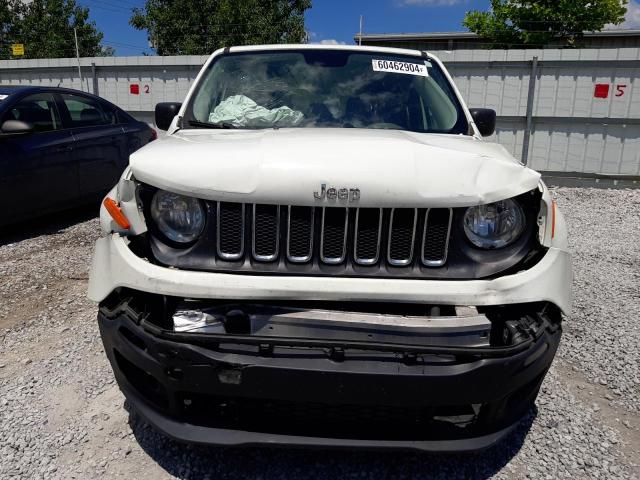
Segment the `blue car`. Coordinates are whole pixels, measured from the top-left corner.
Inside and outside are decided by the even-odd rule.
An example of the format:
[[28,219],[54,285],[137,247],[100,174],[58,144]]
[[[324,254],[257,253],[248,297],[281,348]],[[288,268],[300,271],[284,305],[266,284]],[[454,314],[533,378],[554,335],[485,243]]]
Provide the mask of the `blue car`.
[[156,138],[157,134],[148,124],[138,121],[118,107],[99,97],[75,90],[50,87],[18,86],[12,87],[0,86],[0,204],[5,206],[0,211],[0,226],[99,200],[113,187],[128,164],[130,154]]

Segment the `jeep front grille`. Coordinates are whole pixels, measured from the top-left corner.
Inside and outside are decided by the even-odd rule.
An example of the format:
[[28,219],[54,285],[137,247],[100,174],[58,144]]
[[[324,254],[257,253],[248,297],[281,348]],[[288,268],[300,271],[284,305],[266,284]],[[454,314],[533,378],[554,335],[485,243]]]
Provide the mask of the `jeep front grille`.
[[284,260],[296,264],[313,264],[339,265],[352,262],[360,266],[385,265],[392,268],[400,268],[420,264],[425,267],[441,267],[446,263],[453,211],[447,208],[422,209],[410,208],[383,209],[373,208],[318,207],[287,206],[218,202],[216,206],[216,235],[217,255],[221,261],[244,261],[248,251],[252,261],[260,263],[272,263]]

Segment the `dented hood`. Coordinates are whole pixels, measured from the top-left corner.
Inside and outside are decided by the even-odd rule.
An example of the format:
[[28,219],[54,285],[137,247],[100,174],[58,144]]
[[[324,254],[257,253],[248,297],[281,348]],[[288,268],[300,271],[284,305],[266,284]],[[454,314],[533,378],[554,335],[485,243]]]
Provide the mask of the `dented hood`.
[[328,188],[360,189],[360,197],[351,206],[419,207],[466,206],[492,202],[515,196],[535,188],[541,175],[517,162],[503,147],[467,136],[425,134],[394,130],[300,128],[273,130],[198,130],[180,131],[148,145],[133,154],[130,161],[132,172],[136,179],[160,188],[205,199],[239,202],[308,205],[348,204],[348,199],[316,199],[313,192],[320,192],[323,184]]

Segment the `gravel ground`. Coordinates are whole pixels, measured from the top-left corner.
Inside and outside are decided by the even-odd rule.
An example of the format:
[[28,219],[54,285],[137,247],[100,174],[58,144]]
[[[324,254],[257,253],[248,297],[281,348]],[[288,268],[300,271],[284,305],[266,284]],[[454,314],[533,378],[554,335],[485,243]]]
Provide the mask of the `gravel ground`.
[[253,448],[249,449],[218,449],[179,445],[153,431],[128,410],[102,350],[95,319],[96,307],[85,298],[88,266],[99,223],[87,212],[77,212],[55,221],[49,219],[21,226],[17,235],[0,234],[0,454],[0,479],[9,478],[181,478],[284,478],[476,478],[517,479],[594,478],[619,479],[640,478],[640,362],[638,317],[640,313],[640,191],[581,189],[558,188],[559,203],[569,222],[575,272],[575,303],[573,315],[567,320],[561,350],[545,381],[534,411],[524,420],[518,431],[496,448],[474,456],[437,456],[414,453],[384,453]]

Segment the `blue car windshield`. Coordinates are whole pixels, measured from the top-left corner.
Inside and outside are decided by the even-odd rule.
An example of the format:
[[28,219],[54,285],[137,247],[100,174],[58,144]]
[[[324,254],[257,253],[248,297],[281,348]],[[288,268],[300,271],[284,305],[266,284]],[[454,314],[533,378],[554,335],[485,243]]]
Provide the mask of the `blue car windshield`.
[[467,134],[469,129],[463,110],[448,80],[439,66],[425,57],[384,53],[318,49],[231,53],[222,55],[211,63],[198,84],[187,108],[184,120],[187,128],[224,125],[229,128],[349,128],[396,129],[420,132]]

